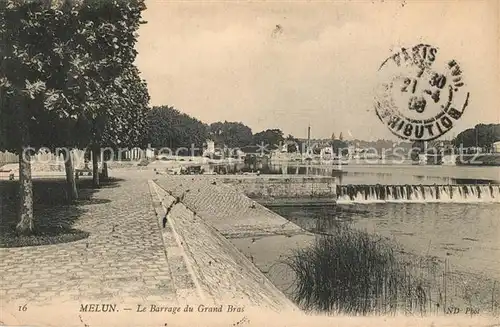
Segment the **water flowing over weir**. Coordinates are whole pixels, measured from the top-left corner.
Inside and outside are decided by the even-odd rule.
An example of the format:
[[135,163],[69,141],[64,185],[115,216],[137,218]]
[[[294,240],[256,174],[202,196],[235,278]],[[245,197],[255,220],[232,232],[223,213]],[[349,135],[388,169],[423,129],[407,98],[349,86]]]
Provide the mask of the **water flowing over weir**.
[[337,185],[337,203],[347,203],[356,202],[360,203],[389,202],[461,202],[468,203],[481,202],[500,203],[500,185],[472,185],[467,185]]

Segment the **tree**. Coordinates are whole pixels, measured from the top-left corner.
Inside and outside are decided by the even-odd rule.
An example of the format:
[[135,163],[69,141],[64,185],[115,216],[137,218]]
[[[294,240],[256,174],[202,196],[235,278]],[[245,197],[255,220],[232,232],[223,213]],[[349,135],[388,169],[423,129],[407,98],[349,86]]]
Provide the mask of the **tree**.
[[[20,194],[21,199],[17,229],[19,234],[29,234],[34,232],[30,151],[49,139],[55,144],[74,144],[86,141],[91,142],[94,150],[98,147],[108,121],[117,120],[116,106],[121,104],[119,100],[126,96],[120,93],[118,88],[111,87],[127,68],[133,67],[136,53],[134,47],[141,14],[145,7],[142,0],[133,0],[125,2],[115,0],[109,1],[88,0],[78,4],[70,0],[55,4],[50,1],[0,1],[0,67],[1,118],[10,123],[1,127],[0,143],[2,148],[16,152],[19,156]],[[72,132],[66,142],[55,136],[46,137],[47,126],[53,123],[67,131],[76,123],[92,121],[91,133],[76,136]]]
[[209,129],[209,135],[217,145],[222,146],[226,146],[230,148],[240,148],[252,144],[252,136],[253,138],[252,130],[247,126],[240,122],[231,122],[226,121],[222,122],[217,122],[210,124]]
[[418,161],[420,153],[421,153],[425,150],[425,146],[423,141],[415,141],[414,143],[413,141],[412,147],[410,151],[410,157],[412,160],[413,161]]
[[173,107],[167,106],[154,107],[148,112],[147,121],[148,139],[153,147],[168,148],[171,150],[182,148],[190,149],[201,148],[208,137],[208,126],[199,120],[181,112]]
[[[99,187],[98,160],[103,145],[115,148],[119,142],[132,144],[132,134],[143,131],[145,114],[141,114],[150,98],[134,64],[135,56],[136,31],[141,23],[141,12],[145,7],[142,0],[124,2],[120,1],[101,1],[89,0],[72,7],[66,8],[69,14],[63,15],[57,9],[54,14],[62,19],[55,20],[60,24],[53,24],[50,35],[52,48],[48,71],[55,72],[50,75],[46,84],[49,88],[45,108],[56,113],[66,122],[58,125],[66,130],[76,124],[79,128],[59,139],[59,145],[67,149],[90,146],[93,156],[93,178],[95,187]],[[73,197],[77,197],[71,157],[68,151],[64,151],[67,181]],[[103,162],[104,172],[107,172],[105,162]],[[69,1],[64,4],[68,7]]]
[[40,26],[45,27],[46,41],[47,48],[36,47],[43,51],[44,61],[43,60],[44,71],[49,72],[44,77],[46,89],[44,106],[34,121],[37,123],[36,130],[32,129],[37,137],[38,145],[51,148],[61,148],[64,160],[69,201],[76,200],[78,196],[74,173],[73,161],[70,150],[84,143],[80,133],[74,135],[73,130],[81,122],[82,102],[82,95],[78,93],[75,81],[86,80],[84,66],[81,59],[84,55],[80,50],[81,46],[78,34],[85,31],[85,24],[79,18],[79,4],[71,1],[64,1],[60,7],[53,7],[43,12],[40,16],[39,22]]
[[[82,123],[76,133],[90,136],[90,144],[92,144],[93,157],[94,185],[99,185],[98,163],[97,160],[100,157],[102,148],[111,149],[115,154],[116,151],[124,148],[141,147],[145,146],[147,142],[147,115],[149,111],[148,105],[150,97],[148,93],[146,82],[141,79],[139,71],[136,67],[132,66],[124,70],[104,92],[110,96],[103,100],[103,104],[109,108],[106,115],[100,115],[92,120],[86,120],[84,125]],[[111,153],[104,151],[102,165],[103,177],[108,178],[107,162],[111,157]]]
[[[125,122],[126,118],[119,116],[129,110],[142,110],[142,100],[138,100],[130,109],[126,107],[131,102],[122,100],[128,97],[126,84],[128,78],[137,81],[134,63],[137,53],[135,46],[137,39],[137,31],[142,23],[141,17],[142,11],[146,8],[143,0],[120,1],[116,0],[105,1],[93,0],[88,0],[79,12],[79,17],[88,27],[88,35],[81,41],[84,54],[84,60],[87,64],[86,79],[80,80],[81,90],[85,92],[86,98],[83,115],[91,124],[89,139],[90,147],[93,154],[93,181],[94,187],[99,187],[98,161],[102,145],[112,145],[123,137],[123,132],[115,128],[120,121]],[[127,134],[124,139],[128,139]]]
[[492,150],[493,143],[500,141],[500,124],[479,124],[474,127],[477,131],[478,136],[478,146],[482,147],[488,150]]
[[332,147],[333,151],[333,153],[338,154],[344,154],[347,150],[348,146],[347,142],[343,141],[339,139],[334,139],[329,142],[330,147]]
[[302,146],[303,148],[303,143],[298,139],[293,136],[294,135],[289,134],[286,139],[285,142],[287,146],[287,152],[290,153],[301,152]]
[[283,132],[279,129],[267,129],[267,130],[257,133],[254,135],[253,140],[255,144],[260,145],[269,146],[269,149],[275,149],[281,144],[283,144],[284,139]]
[[[79,122],[78,127],[69,137],[64,138],[66,148],[89,146],[92,153],[93,180],[94,188],[99,186],[98,160],[103,146],[116,149],[119,144],[131,144],[135,145],[138,131],[144,131],[145,109],[149,100],[146,87],[134,65],[134,61],[137,53],[134,48],[137,36],[135,34],[141,23],[141,13],[145,8],[143,0],[135,0],[126,2],[113,0],[107,1],[88,0],[83,2],[77,11],[72,10],[66,25],[60,26],[53,34],[59,38],[54,41],[55,52],[60,56],[55,61],[60,64],[51,70],[59,73],[52,80],[51,86],[54,91],[49,95],[52,99],[52,110],[58,109],[61,117],[75,119]],[[74,185],[71,155],[65,158],[68,183]],[[103,173],[107,176],[107,164],[103,162]]]
[[486,149],[491,150],[492,146],[496,141],[500,141],[500,124],[479,124],[472,128],[468,129],[460,133],[454,138],[453,142],[454,146],[459,147],[461,146],[466,147],[481,147]]
[[34,230],[33,207],[33,194],[31,174],[31,156],[32,145],[37,139],[37,135],[33,135],[33,127],[40,115],[45,110],[44,99],[47,88],[46,81],[50,73],[46,70],[47,54],[48,50],[52,45],[51,29],[59,22],[59,18],[50,7],[51,3],[44,1],[22,2],[0,1],[0,68],[0,93],[2,100],[1,117],[10,123],[3,126],[0,137],[3,148],[19,154],[20,199],[19,220],[16,229],[19,234],[31,234]]

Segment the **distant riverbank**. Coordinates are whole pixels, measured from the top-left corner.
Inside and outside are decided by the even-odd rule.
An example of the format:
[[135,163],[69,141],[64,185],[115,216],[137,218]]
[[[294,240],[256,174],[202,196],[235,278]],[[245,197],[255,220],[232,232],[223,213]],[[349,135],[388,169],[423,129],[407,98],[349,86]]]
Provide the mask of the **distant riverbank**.
[[468,179],[489,180],[497,182],[500,182],[500,167],[485,167],[463,166],[449,166],[427,165],[347,165],[342,167],[342,170],[348,173],[382,173],[396,175],[417,176],[421,176],[439,178]]
[[472,154],[462,155],[456,162],[457,165],[478,166],[484,167],[485,166],[500,166],[500,153],[490,153],[486,154]]

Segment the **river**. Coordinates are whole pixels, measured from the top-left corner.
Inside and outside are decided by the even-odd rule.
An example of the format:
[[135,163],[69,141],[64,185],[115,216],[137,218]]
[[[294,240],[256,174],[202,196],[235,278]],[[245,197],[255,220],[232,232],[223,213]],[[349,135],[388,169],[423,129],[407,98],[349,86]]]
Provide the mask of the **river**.
[[240,166],[225,167],[227,173],[256,171],[274,174],[303,174],[337,176],[340,184],[361,185],[371,184],[394,185],[402,185],[407,184],[412,186],[437,184],[442,185],[454,185],[459,188],[467,186],[472,190],[478,187],[487,188],[490,183],[496,190],[486,201],[484,196],[465,199],[448,199],[444,202],[439,202],[427,200],[413,201],[342,201],[335,206],[270,206],[269,208],[305,229],[313,232],[318,230],[318,226],[325,218],[336,223],[348,224],[354,228],[385,237],[396,242],[404,252],[423,257],[435,257],[447,264],[447,272],[451,275],[462,275],[454,283],[476,285],[475,292],[482,293],[480,302],[491,298],[492,287],[498,291],[500,278],[500,206],[498,188],[499,168],[495,167],[400,166],[344,166],[341,171],[332,166],[262,165],[256,167]]

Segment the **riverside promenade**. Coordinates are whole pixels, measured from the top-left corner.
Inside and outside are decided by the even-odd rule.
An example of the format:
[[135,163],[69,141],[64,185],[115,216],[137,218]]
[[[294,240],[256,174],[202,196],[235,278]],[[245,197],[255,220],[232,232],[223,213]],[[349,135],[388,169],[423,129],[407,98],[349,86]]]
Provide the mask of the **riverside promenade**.
[[[196,308],[200,305],[209,306],[232,304],[235,308],[247,306],[247,312],[253,306],[274,312],[287,311],[298,311],[297,307],[272,285],[258,269],[214,228],[201,217],[179,202],[169,214],[169,223],[174,222],[174,228],[162,229],[162,223],[167,207],[177,200],[152,181],[162,177],[151,171],[114,170],[112,176],[121,180],[115,187],[102,187],[93,197],[93,203],[79,206],[81,213],[72,227],[89,232],[90,236],[86,239],[74,242],[42,246],[0,249],[0,268],[2,275],[0,287],[1,309],[1,321],[10,324],[29,324],[49,326],[61,326],[53,319],[66,319],[65,326],[84,325],[95,326],[110,321],[101,314],[81,311],[82,304],[113,304],[122,314],[112,316],[131,326],[144,325],[144,316],[132,315],[139,303],[145,306],[156,305],[184,306],[188,304]],[[238,208],[246,205],[236,201],[237,196],[228,191],[226,202]],[[255,217],[270,215],[266,208],[260,207],[252,211]],[[164,321],[162,315],[147,316],[155,325]],[[297,226],[284,228],[291,231],[296,230]],[[51,214],[49,210],[37,214]],[[71,206],[65,212],[71,214]],[[241,224],[234,231],[241,230]],[[26,311],[19,310],[26,305]],[[285,221],[282,217],[279,226]]]
[[[456,319],[430,317],[416,323],[413,318],[402,321],[398,318],[350,317],[329,317],[304,315],[267,280],[241,253],[246,250],[275,259],[284,250],[283,243],[303,242],[312,238],[292,224],[226,185],[220,185],[217,180],[179,176],[161,176],[150,170],[112,170],[112,176],[119,179],[116,185],[102,187],[87,205],[70,206],[58,212],[66,217],[77,214],[73,227],[89,232],[90,238],[70,243],[32,247],[0,249],[0,325],[35,326],[77,326],[81,327],[120,326],[270,326],[323,326],[327,325],[364,326],[371,324],[426,326],[492,326],[490,320],[479,316]],[[51,215],[53,210],[37,210],[37,215]],[[274,282],[284,278],[284,274],[276,274]],[[207,310],[218,309],[217,302],[221,303],[221,312]],[[167,220],[163,228],[163,219],[168,211]],[[188,304],[194,311],[185,311]]]

